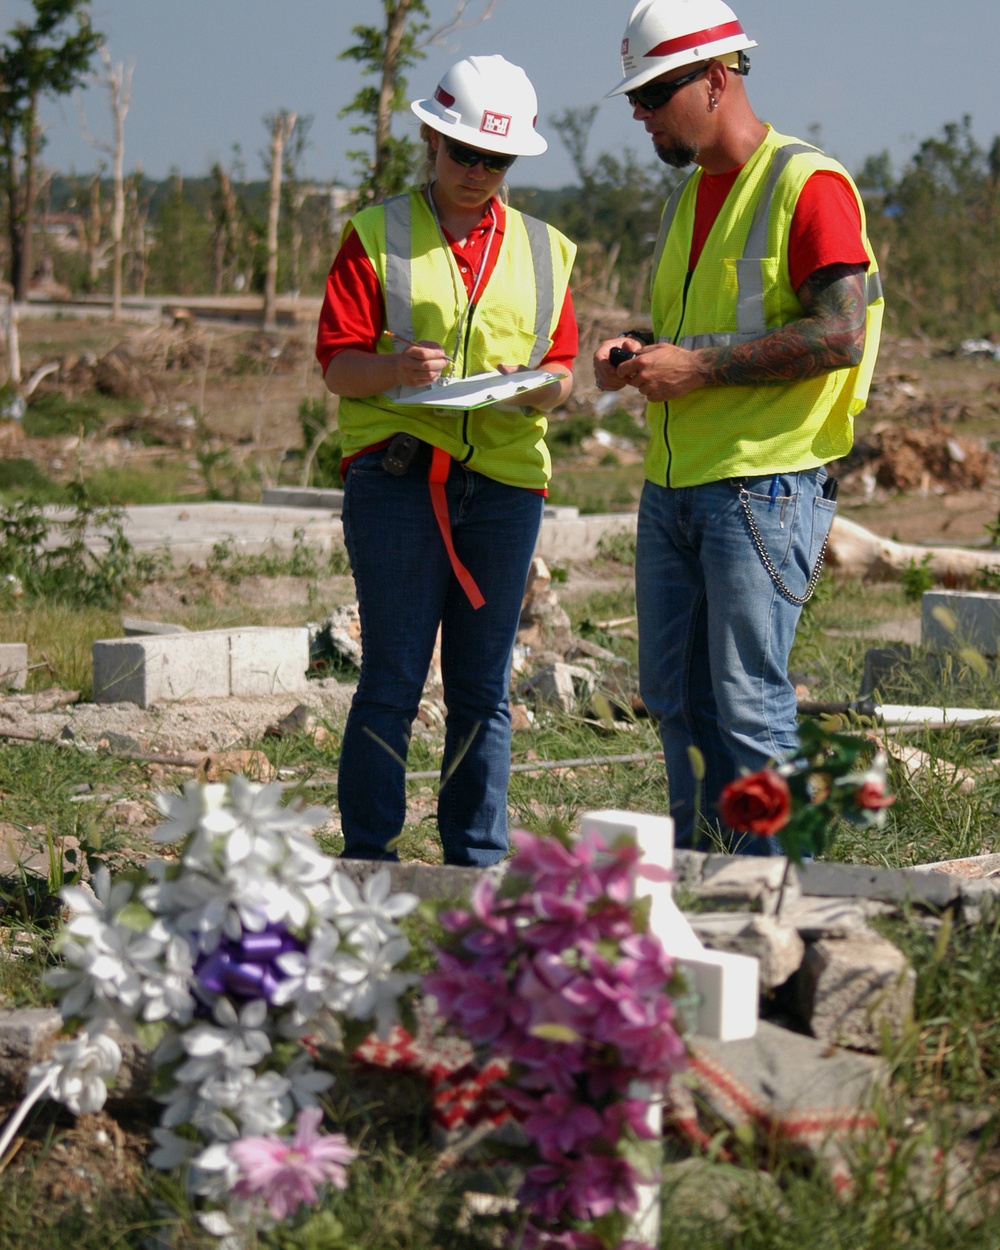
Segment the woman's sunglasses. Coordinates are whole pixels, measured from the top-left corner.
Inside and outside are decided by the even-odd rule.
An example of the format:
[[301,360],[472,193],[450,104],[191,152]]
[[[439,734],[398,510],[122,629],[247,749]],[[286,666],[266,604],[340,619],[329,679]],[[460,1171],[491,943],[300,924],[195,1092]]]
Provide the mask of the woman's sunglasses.
[[459,143],[446,137],[444,141],[447,153],[450,159],[463,168],[471,169],[481,162],[486,173],[495,174],[505,171],[515,162],[517,156],[511,156],[494,153],[483,152]]
[[631,92],[626,92],[625,97],[632,108],[640,107],[648,111],[653,111],[665,105],[680,89],[700,76],[711,66],[709,62],[686,74],[667,82],[657,81],[642,86]]

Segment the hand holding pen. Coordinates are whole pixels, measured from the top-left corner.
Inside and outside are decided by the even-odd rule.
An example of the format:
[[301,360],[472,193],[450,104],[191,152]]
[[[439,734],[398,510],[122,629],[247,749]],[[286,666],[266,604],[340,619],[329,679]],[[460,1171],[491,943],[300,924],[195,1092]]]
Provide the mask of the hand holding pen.
[[401,383],[408,386],[431,386],[453,362],[453,358],[447,355],[439,344],[431,342],[414,342],[387,329],[383,332],[387,337],[405,345],[405,350],[393,357],[398,362]]

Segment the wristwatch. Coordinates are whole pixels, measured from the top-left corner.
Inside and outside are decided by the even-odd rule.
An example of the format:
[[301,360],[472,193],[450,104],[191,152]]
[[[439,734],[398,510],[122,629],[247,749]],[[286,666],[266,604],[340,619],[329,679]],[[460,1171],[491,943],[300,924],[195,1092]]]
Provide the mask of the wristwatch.
[[622,331],[620,337],[624,337],[636,339],[647,346],[653,344],[655,340],[651,331],[633,328]]

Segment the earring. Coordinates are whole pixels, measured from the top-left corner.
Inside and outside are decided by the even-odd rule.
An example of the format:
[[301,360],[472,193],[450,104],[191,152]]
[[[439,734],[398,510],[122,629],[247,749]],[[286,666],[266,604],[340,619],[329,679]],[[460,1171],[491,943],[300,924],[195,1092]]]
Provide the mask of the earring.
[[710,96],[709,101],[709,105],[710,111],[714,111],[717,105],[717,101],[714,96]]

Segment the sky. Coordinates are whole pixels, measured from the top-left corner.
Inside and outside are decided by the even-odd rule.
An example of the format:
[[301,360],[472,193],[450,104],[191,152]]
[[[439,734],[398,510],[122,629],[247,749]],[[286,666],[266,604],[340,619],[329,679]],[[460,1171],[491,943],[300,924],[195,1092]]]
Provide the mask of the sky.
[[[352,184],[353,167],[347,151],[367,140],[349,134],[351,122],[337,116],[362,84],[358,65],[337,58],[352,42],[352,26],[381,21],[381,0],[92,0],[93,24],[105,34],[112,62],[134,63],[131,104],[125,124],[126,172],[141,167],[148,177],[162,178],[175,168],[188,176],[205,176],[216,160],[230,166],[238,144],[250,179],[264,176],[265,116],[285,109],[313,119],[301,170],[311,180]],[[887,149],[898,174],[925,138],[939,135],[944,125],[970,114],[976,139],[987,148],[1000,129],[1000,96],[996,68],[1000,13],[996,0],[783,0],[733,0],[732,6],[757,47],[747,88],[756,114],[785,133],[813,140],[856,172],[867,156]],[[539,96],[539,130],[551,141],[547,154],[519,161],[510,179],[513,185],[560,186],[575,182],[569,159],[547,119],[565,110],[600,103],[587,155],[630,149],[653,158],[648,139],[622,99],[602,99],[619,79],[619,48],[632,0],[496,0],[494,17],[427,49],[427,57],[409,72],[411,99],[431,94],[445,68],[465,55],[499,53],[526,68]],[[83,136],[77,104],[67,98],[41,107],[47,135],[44,161],[64,172],[88,173],[101,157]],[[98,139],[110,140],[111,120],[106,87],[98,83],[79,94],[90,130]],[[0,0],[0,36],[34,11],[28,0]],[[433,21],[441,25],[454,11],[454,0],[428,0]],[[394,133],[416,135],[417,120],[407,111],[394,122]],[[468,14],[481,15],[487,0],[468,0]]]

